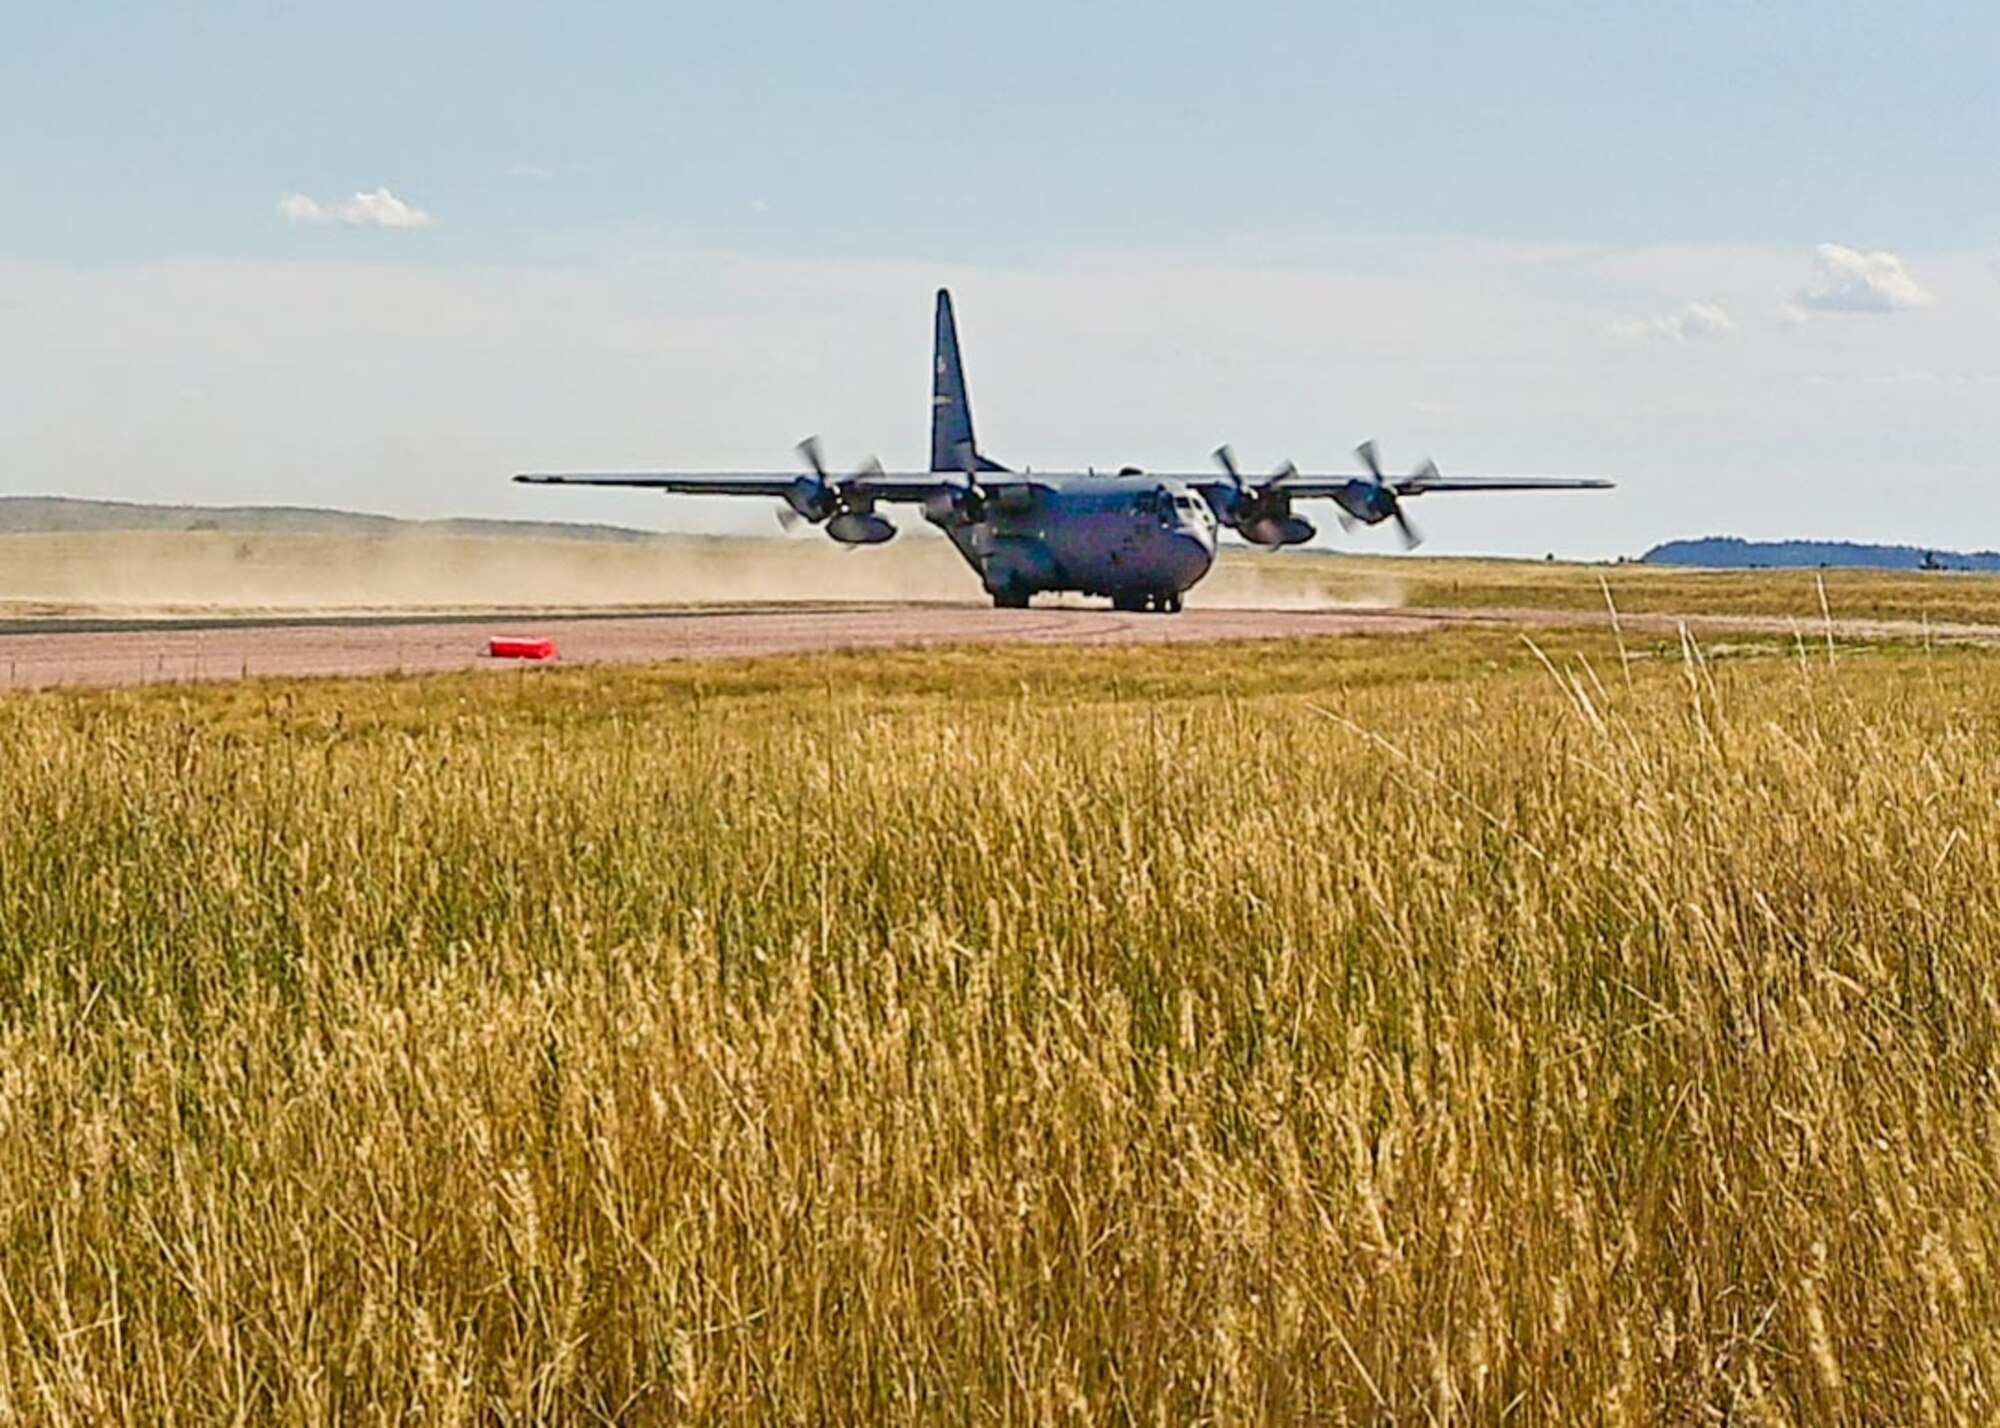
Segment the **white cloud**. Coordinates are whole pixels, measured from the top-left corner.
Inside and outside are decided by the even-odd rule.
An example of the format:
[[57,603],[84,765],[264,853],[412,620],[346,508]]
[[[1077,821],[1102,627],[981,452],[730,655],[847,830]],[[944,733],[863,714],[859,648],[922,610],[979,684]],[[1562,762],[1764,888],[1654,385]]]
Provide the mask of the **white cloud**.
[[1936,299],[1916,282],[1899,256],[1887,251],[1862,252],[1838,244],[1822,243],[1815,249],[1819,270],[1817,280],[1798,299],[1805,309],[1835,312],[1885,313],[1931,305]]
[[1723,336],[1735,330],[1737,325],[1724,308],[1716,304],[1697,302],[1673,313],[1614,325],[1612,329],[1617,336],[1637,339],[1652,338],[1677,342]]
[[323,223],[333,221],[333,216],[326,207],[306,195],[295,193],[282,197],[278,202],[277,209],[281,216],[294,223]]
[[437,221],[432,214],[405,201],[385,187],[355,194],[351,199],[336,203],[323,203],[304,194],[295,193],[284,196],[278,201],[277,210],[288,221],[295,223],[398,229],[419,229],[434,227]]

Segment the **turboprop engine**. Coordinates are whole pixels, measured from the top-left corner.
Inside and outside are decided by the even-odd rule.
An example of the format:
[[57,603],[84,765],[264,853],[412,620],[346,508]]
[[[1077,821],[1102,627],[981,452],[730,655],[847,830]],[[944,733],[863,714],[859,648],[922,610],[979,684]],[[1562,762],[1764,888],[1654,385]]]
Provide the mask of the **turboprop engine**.
[[989,495],[977,480],[974,472],[968,469],[959,480],[926,498],[923,505],[926,516],[934,523],[949,528],[976,524],[985,519]]
[[872,458],[849,477],[835,482],[826,472],[816,438],[807,438],[798,448],[813,470],[811,475],[798,477],[784,493],[785,506],[779,509],[780,520],[788,524],[799,518],[817,526],[823,524],[830,538],[849,546],[887,542],[897,533],[894,524],[874,511],[874,496],[856,488],[861,480],[882,470],[880,464]]
[[[1342,525],[1350,528],[1356,523],[1372,525],[1393,519],[1406,549],[1413,549],[1422,542],[1422,537],[1402,509],[1399,483],[1384,478],[1375,444],[1371,439],[1356,447],[1356,453],[1370,472],[1370,479],[1350,481],[1333,496],[1340,508]],[[1426,459],[1402,485],[1418,486],[1439,476],[1437,464]]]
[[1282,484],[1297,473],[1291,462],[1284,463],[1262,486],[1252,486],[1241,477],[1230,448],[1226,444],[1215,451],[1215,459],[1231,479],[1233,489],[1223,518],[1245,539],[1260,546],[1273,547],[1305,543],[1317,533],[1314,524],[1292,512],[1290,491],[1284,490]]

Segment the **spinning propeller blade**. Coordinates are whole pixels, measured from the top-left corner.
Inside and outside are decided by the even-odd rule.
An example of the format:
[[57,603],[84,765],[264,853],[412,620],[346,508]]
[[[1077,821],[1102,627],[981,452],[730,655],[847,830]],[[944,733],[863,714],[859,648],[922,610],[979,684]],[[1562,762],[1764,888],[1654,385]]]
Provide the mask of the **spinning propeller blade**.
[[[1401,495],[1395,484],[1385,479],[1380,463],[1378,450],[1373,440],[1366,440],[1356,447],[1356,454],[1368,471],[1375,489],[1374,502],[1380,508],[1386,507],[1386,515],[1395,522],[1405,548],[1413,549],[1422,542],[1422,535],[1409,520],[1401,505]],[[1412,480],[1438,475],[1435,462],[1427,460],[1413,473]]]
[[1214,450],[1213,458],[1229,479],[1230,499],[1222,514],[1224,521],[1253,543],[1268,549],[1309,539],[1313,533],[1310,523],[1298,519],[1291,513],[1290,494],[1280,488],[1298,474],[1296,466],[1288,460],[1281,463],[1268,479],[1255,485],[1243,477],[1231,447],[1225,443]]
[[798,444],[797,450],[806,461],[814,473],[824,484],[828,480],[817,436],[809,436]]
[[1295,464],[1288,460],[1282,462],[1269,479],[1260,486],[1253,486],[1244,479],[1236,462],[1232,448],[1227,443],[1214,449],[1213,458],[1229,478],[1239,499],[1256,500],[1299,474]]

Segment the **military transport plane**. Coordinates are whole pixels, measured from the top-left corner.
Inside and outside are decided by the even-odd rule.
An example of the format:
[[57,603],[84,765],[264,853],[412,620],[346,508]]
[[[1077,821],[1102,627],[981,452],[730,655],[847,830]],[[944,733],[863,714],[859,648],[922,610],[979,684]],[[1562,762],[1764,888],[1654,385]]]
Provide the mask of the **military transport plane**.
[[1292,510],[1295,500],[1331,499],[1344,526],[1393,520],[1409,547],[1420,539],[1401,507],[1403,498],[1435,492],[1604,488],[1612,483],[1598,479],[1443,477],[1430,461],[1405,478],[1384,478],[1372,441],[1356,448],[1367,476],[1304,475],[1288,462],[1261,482],[1245,479],[1226,445],[1214,452],[1220,474],[1148,474],[1130,466],[1110,474],[1013,471],[983,455],[976,444],[950,294],[937,292],[930,470],[888,473],[873,459],[846,477],[829,476],[814,437],[798,446],[809,470],[803,473],[534,473],[515,476],[520,483],[650,488],[672,493],[769,497],[782,501],[780,516],[822,526],[833,540],[849,546],[885,543],[897,529],[876,507],[908,502],[948,535],[998,607],[1025,608],[1035,593],[1071,591],[1109,599],[1117,610],[1179,612],[1185,593],[1208,573],[1224,526],[1256,546],[1279,547],[1311,540],[1316,527]]

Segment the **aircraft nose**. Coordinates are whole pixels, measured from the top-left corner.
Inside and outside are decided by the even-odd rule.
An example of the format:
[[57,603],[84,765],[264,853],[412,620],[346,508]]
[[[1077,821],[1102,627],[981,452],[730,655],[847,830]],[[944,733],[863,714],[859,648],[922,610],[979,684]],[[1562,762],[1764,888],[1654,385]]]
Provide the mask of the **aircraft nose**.
[[1214,536],[1196,526],[1175,531],[1170,535],[1166,557],[1167,573],[1176,590],[1186,590],[1203,578],[1211,566],[1214,556]]

